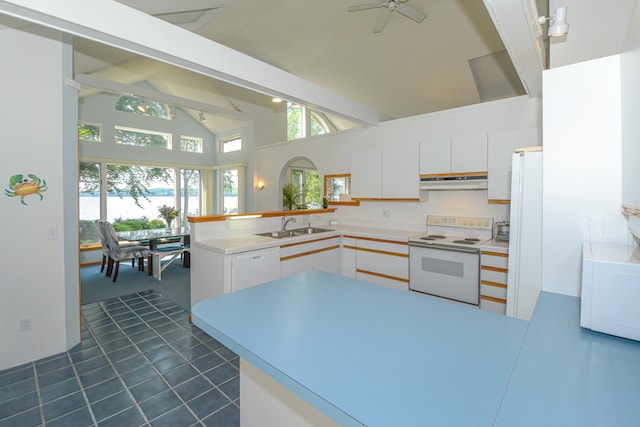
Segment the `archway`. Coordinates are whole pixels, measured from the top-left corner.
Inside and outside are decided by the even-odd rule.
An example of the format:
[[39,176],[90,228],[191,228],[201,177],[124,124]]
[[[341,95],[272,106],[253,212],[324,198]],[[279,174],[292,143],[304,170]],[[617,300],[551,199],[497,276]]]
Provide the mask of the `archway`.
[[321,207],[321,190],[322,184],[316,167],[312,161],[305,157],[295,157],[288,161],[284,166],[281,172],[279,180],[279,188],[281,189],[279,197],[279,206],[284,210],[311,209],[316,209]]

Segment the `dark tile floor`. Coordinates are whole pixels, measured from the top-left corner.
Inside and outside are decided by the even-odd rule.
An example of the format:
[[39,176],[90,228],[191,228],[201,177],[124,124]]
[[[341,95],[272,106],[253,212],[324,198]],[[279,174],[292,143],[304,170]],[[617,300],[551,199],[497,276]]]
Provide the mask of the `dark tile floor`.
[[239,359],[235,354],[189,322],[187,313],[156,291],[146,291],[140,293],[82,306],[83,323],[82,342],[70,351],[0,372],[0,426],[118,426],[239,426]]

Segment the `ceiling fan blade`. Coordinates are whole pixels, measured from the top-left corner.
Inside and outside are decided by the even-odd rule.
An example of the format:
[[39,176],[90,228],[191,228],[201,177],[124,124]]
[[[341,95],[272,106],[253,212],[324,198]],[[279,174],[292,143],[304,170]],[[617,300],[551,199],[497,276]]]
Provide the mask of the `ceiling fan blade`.
[[396,4],[396,10],[407,17],[419,23],[422,22],[426,18],[426,14],[410,6],[403,4]]
[[383,2],[377,2],[375,3],[365,3],[354,5],[348,6],[348,11],[350,12],[364,10],[376,8],[380,7],[385,3]]
[[379,16],[379,17],[378,21],[376,23],[373,32],[376,33],[381,33],[386,24],[392,12],[392,10],[387,9],[381,12],[383,13]]

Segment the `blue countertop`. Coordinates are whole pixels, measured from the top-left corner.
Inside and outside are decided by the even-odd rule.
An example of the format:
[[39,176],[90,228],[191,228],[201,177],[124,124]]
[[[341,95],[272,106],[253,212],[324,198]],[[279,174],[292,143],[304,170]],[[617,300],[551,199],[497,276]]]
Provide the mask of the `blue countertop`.
[[322,272],[312,271],[200,302],[192,308],[193,322],[251,363],[342,425],[390,426],[463,425],[467,426],[520,425],[639,425],[633,409],[640,395],[640,344],[579,328],[579,299],[555,294],[542,293],[532,321],[528,322],[425,296],[396,290]]
[[489,425],[493,422],[525,334],[527,322],[420,295],[400,291],[318,271],[312,271],[200,302],[192,308],[193,322],[241,356],[342,425],[392,426],[459,425]]

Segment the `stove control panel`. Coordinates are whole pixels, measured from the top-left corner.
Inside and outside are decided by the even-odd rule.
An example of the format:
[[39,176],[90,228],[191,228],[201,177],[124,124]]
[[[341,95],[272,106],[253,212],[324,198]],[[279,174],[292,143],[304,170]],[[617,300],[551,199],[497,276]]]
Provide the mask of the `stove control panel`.
[[479,217],[469,217],[447,216],[443,216],[429,215],[427,218],[427,226],[440,226],[445,227],[468,228],[492,230],[493,224],[493,218]]

